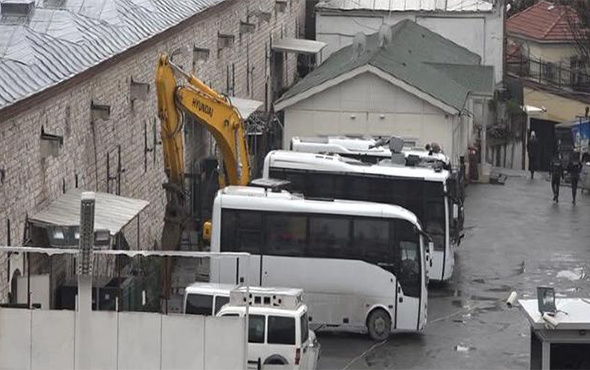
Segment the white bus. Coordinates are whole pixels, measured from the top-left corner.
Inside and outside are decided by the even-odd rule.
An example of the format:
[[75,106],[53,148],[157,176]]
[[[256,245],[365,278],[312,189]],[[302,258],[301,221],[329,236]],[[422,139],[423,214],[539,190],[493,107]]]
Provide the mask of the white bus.
[[[360,137],[334,136],[323,136],[319,137],[292,137],[290,144],[291,151],[324,154],[338,154],[342,156],[359,160],[363,162],[375,164],[382,160],[391,158],[392,152],[387,144],[381,145],[378,143],[379,139]],[[450,160],[444,153],[432,153],[424,149],[415,146],[417,141],[405,139],[402,151],[408,162],[435,163],[440,163],[448,169],[451,165]]]
[[453,273],[455,249],[460,240],[459,231],[459,205],[453,201],[449,193],[454,183],[450,181],[450,173],[442,169],[416,167],[373,165],[335,155],[327,155],[278,150],[270,152],[265,159],[263,177],[290,181],[290,191],[303,193],[306,197],[333,198],[375,202],[401,206],[413,212],[418,218],[434,242],[434,251],[429,276],[431,280],[444,281],[450,279]]
[[401,207],[363,202],[334,200],[327,201],[306,199],[283,191],[273,191],[262,188],[229,186],[219,191],[214,201],[211,243],[211,251],[244,251],[252,254],[249,273],[245,272],[246,261],[240,257],[235,260],[212,260],[210,281],[214,283],[242,283],[249,278],[249,284],[264,286],[280,286],[301,288],[305,291],[304,302],[309,306],[309,320],[312,325],[341,326],[351,329],[367,327],[370,337],[377,340],[386,339],[392,330],[407,331],[420,331],[425,327],[427,316],[427,297],[426,254],[422,238],[424,234],[415,215]]

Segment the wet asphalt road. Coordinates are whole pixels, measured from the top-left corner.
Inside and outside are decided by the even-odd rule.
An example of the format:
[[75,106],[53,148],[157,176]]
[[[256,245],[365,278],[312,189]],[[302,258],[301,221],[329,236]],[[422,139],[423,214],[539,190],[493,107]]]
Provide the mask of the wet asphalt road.
[[465,238],[457,252],[454,276],[449,282],[429,288],[429,322],[423,334],[394,334],[384,343],[370,342],[365,335],[332,331],[319,331],[318,336],[323,349],[318,369],[529,369],[529,324],[518,308],[508,309],[504,302],[512,290],[518,291],[520,298],[535,298],[538,285],[555,286],[557,297],[590,297],[590,278],[586,275],[590,269],[590,194],[578,195],[577,205],[572,205],[570,187],[561,187],[560,204],[553,204],[551,190],[545,174],[536,174],[536,179],[530,180],[524,172],[503,171],[509,175],[506,185],[472,185],[467,188]]

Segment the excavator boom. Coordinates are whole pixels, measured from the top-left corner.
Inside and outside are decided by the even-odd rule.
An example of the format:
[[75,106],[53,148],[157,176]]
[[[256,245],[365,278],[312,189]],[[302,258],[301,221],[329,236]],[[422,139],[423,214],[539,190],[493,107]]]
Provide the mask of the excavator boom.
[[[187,219],[184,215],[184,148],[182,124],[182,114],[188,115],[204,126],[211,133],[215,140],[222,158],[219,174],[219,184],[221,188],[227,185],[246,185],[250,180],[250,167],[243,120],[238,111],[227,97],[216,92],[196,77],[186,73],[173,63],[168,55],[164,53],[159,58],[156,71],[156,86],[158,102],[158,113],[161,123],[161,133],[165,168],[168,181],[164,186],[167,191],[167,204],[164,229],[162,239],[162,248],[166,250],[177,249],[182,232],[183,223]],[[179,83],[176,77],[182,77],[185,81]]]
[[[184,180],[184,146],[182,124],[182,114],[188,115],[207,128],[216,141],[222,158],[218,181],[221,188],[227,185],[246,185],[250,180],[250,168],[247,145],[242,117],[227,97],[216,92],[194,76],[186,73],[173,63],[165,52],[159,58],[156,71],[156,85],[158,104],[158,113],[161,123],[161,132],[165,169],[168,181],[165,185],[167,200],[164,227],[162,232],[161,245],[163,250],[173,250],[178,248],[184,228],[188,219],[185,209]],[[167,300],[170,289],[172,264],[166,260],[163,267],[162,284],[162,298]],[[186,80],[184,84],[179,84],[176,78],[179,74]]]

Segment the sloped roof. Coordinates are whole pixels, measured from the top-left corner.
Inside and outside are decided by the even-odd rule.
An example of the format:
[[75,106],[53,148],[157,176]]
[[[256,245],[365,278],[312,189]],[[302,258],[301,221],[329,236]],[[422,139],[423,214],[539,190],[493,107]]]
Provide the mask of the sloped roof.
[[[0,18],[0,110],[43,90],[66,80],[136,45],[225,0],[66,0],[60,1],[36,0],[35,8],[25,16],[3,12]],[[0,0],[0,9],[4,6]]]
[[526,37],[541,42],[574,42],[574,35],[571,30],[568,20],[576,19],[573,11],[570,7],[545,1],[539,1],[539,2],[520,12],[510,17],[506,23],[506,30],[509,35]]
[[493,93],[493,68],[480,65],[481,59],[478,55],[409,20],[404,20],[391,27],[391,39],[383,48],[380,44],[379,33],[367,36],[365,51],[358,55],[352,45],[341,49],[334,53],[322,64],[284,94],[275,104],[278,104],[334,79],[343,74],[368,64],[410,85],[440,101],[458,110],[463,108],[468,94],[474,87]]
[[494,90],[494,74],[493,67],[489,66],[475,65],[463,65],[436,63],[426,63],[443,73],[448,77],[452,79],[456,82],[465,87],[472,93],[484,94],[491,95]]
[[328,0],[319,2],[315,9],[320,11],[325,10],[352,11],[426,11],[459,12],[489,12],[493,10],[493,3],[483,0]]

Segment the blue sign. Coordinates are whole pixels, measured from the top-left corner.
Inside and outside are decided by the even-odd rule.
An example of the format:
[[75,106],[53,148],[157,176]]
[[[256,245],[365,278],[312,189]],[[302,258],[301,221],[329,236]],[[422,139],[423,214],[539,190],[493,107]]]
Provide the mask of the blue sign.
[[574,149],[583,152],[587,152],[589,147],[590,139],[590,122],[586,121],[576,125],[572,127],[572,134]]

